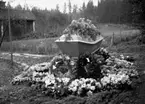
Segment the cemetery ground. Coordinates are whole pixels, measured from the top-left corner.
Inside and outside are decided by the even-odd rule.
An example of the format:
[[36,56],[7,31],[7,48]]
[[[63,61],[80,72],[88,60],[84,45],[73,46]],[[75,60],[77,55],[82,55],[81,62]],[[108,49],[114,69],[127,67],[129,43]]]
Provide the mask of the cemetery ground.
[[[41,91],[34,89],[30,87],[19,85],[21,86],[13,86],[11,83],[12,78],[20,73],[23,69],[23,67],[18,63],[13,62],[13,66],[11,66],[11,61],[7,58],[11,57],[7,54],[0,54],[0,67],[1,65],[0,72],[0,104],[144,104],[145,100],[145,74],[144,76],[145,70],[145,45],[141,45],[137,44],[137,40],[135,37],[136,35],[132,36],[133,33],[130,32],[131,36],[126,37],[122,36],[121,40],[119,36],[114,39],[114,45],[110,47],[107,48],[111,54],[120,55],[120,54],[132,56],[135,58],[135,65],[137,66],[137,70],[139,71],[141,79],[140,83],[136,85],[137,87],[131,91],[129,91],[117,93],[117,91],[106,91],[95,94],[93,96],[87,97],[67,96],[69,97],[58,99],[54,99],[50,97],[46,96],[44,96],[41,92]],[[24,54],[20,53],[22,54],[15,54],[14,59],[14,61],[25,63],[29,65],[31,65],[43,62],[48,62],[53,57],[52,53],[48,53],[50,54],[45,57],[45,55],[36,56],[33,57],[28,54]],[[110,35],[106,36],[106,41],[103,42],[103,46],[107,46],[110,42],[111,37]],[[58,52],[57,48],[56,48],[55,52]],[[119,43],[118,39],[119,40],[121,41]],[[120,32],[117,33],[120,34]]]

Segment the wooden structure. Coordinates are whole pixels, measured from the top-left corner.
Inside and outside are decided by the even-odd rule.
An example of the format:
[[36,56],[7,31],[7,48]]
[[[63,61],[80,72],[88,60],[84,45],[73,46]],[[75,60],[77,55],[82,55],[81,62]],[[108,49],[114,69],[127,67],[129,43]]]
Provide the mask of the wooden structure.
[[[19,10],[9,9],[9,13],[10,19],[12,23],[11,24],[12,30],[12,34],[14,35],[18,34],[17,35],[25,34],[30,32],[34,32],[35,30],[35,17],[32,12],[23,10]],[[8,16],[8,9],[5,5],[5,2],[4,1],[0,1],[0,37],[2,37],[5,33],[7,36],[8,32],[8,22],[7,24]]]

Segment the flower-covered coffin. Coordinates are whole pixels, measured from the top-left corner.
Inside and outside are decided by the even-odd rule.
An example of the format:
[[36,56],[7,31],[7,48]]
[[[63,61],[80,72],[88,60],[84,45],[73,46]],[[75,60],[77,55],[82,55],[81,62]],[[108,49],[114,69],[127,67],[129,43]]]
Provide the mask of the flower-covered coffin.
[[95,25],[92,24],[90,20],[86,20],[83,18],[78,19],[80,20],[73,20],[69,26],[64,30],[63,34],[60,38],[55,41],[56,43],[63,53],[73,57],[77,57],[81,54],[86,53],[91,53],[98,49],[100,46],[102,42],[103,38],[100,34],[100,33]]

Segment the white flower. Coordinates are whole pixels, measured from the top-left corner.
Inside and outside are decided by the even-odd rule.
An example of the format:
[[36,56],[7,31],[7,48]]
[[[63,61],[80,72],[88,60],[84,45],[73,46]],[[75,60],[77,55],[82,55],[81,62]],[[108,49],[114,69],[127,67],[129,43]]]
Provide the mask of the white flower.
[[92,91],[88,91],[87,94],[89,96],[93,95],[93,92]]
[[95,85],[96,86],[99,88],[101,88],[102,87],[100,82],[96,82]]
[[59,78],[56,78],[58,82],[62,82],[63,81]]
[[71,88],[76,87],[74,86],[78,86],[78,83],[76,81],[72,81],[74,82],[70,82],[72,83],[68,86]]
[[47,72],[47,76],[42,79],[43,82],[45,82],[45,86],[47,87],[52,84],[56,85],[54,84],[56,84],[56,80],[53,74],[48,74]]
[[70,80],[70,78],[62,78],[62,82],[63,80],[64,85],[67,85]]
[[69,90],[75,92],[77,91],[77,86],[72,86],[74,87],[69,87]]
[[120,55],[120,56],[123,61],[125,57],[123,56],[125,55]]
[[89,89],[91,86],[91,84],[85,84],[87,85],[87,89]]
[[[90,25],[92,21],[88,19],[86,20]],[[92,23],[92,25],[93,25],[93,24]]]
[[35,81],[38,82],[42,82],[41,78],[35,78]]
[[95,90],[95,86],[91,86],[90,88],[93,92]]
[[85,82],[87,80],[85,78],[81,78],[80,81]]
[[89,58],[86,58],[88,63],[89,62],[90,62]]
[[81,85],[81,88],[86,88],[87,86],[85,83]]
[[69,56],[65,56],[66,61],[67,60],[70,60],[70,57]]
[[33,77],[33,78],[37,76],[39,73],[34,71],[32,75]]
[[105,78],[104,76],[101,80],[102,85],[103,83],[103,86],[106,86],[109,82],[110,84],[110,77],[105,76]]
[[70,65],[74,66],[76,64],[74,63],[76,62],[72,61],[71,60]]
[[55,84],[55,80],[52,80],[48,78],[49,79],[45,80],[45,83],[46,87],[52,84]]
[[75,24],[76,22],[76,20],[72,20],[71,24]]
[[122,77],[121,81],[123,84],[129,80],[129,76],[124,74],[120,77]]
[[77,94],[80,95],[82,92],[82,88],[78,88]]
[[56,68],[55,64],[54,66],[53,64],[52,69],[55,70]]

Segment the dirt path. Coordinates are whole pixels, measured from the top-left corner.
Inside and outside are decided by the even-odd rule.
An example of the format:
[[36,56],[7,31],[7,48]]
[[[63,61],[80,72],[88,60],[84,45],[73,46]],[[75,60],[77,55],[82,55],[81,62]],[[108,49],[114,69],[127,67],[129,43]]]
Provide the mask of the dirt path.
[[[46,62],[50,60],[54,55],[41,55],[35,54],[21,53],[13,53],[13,58],[14,62],[18,63],[22,63],[24,65],[28,65],[28,66],[39,63],[44,62]],[[0,54],[0,58],[10,60],[11,58],[11,54],[7,52],[1,52]]]

